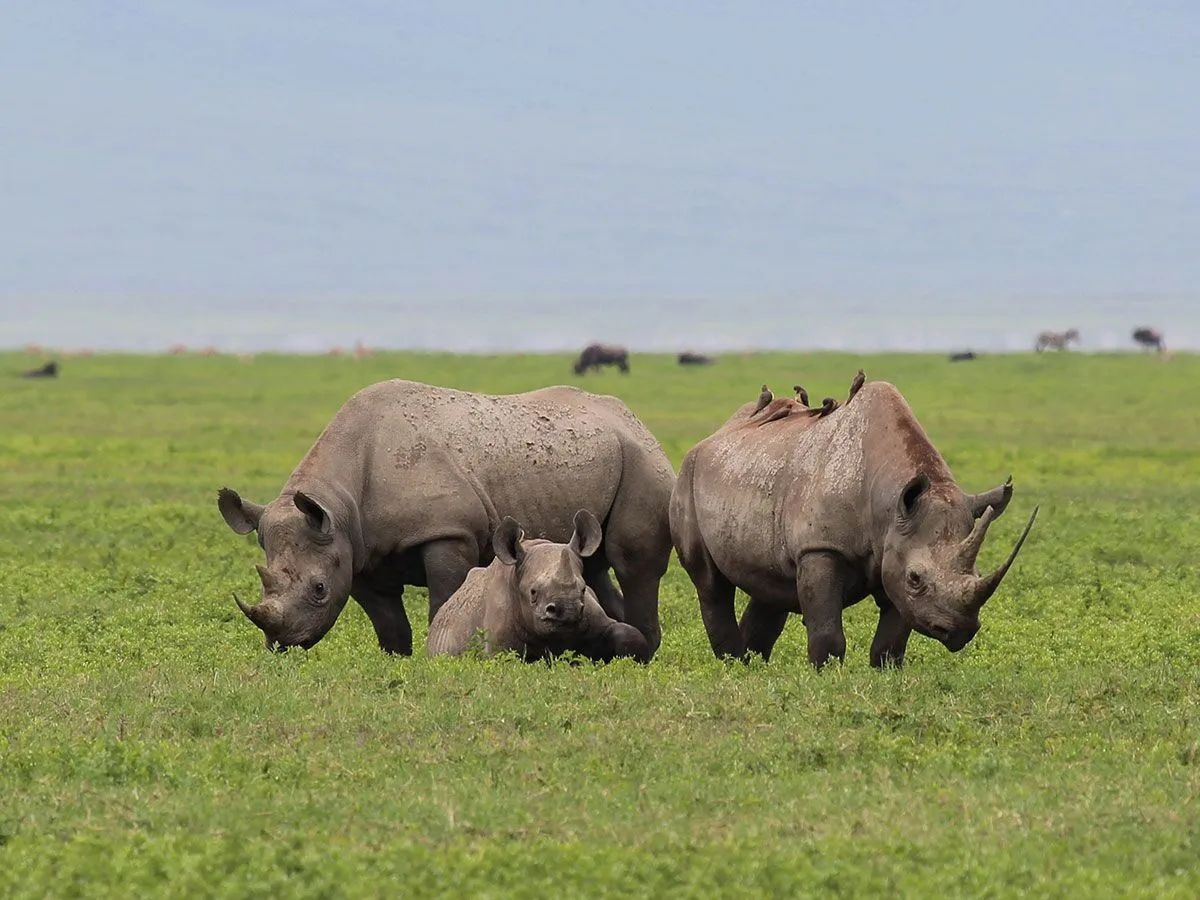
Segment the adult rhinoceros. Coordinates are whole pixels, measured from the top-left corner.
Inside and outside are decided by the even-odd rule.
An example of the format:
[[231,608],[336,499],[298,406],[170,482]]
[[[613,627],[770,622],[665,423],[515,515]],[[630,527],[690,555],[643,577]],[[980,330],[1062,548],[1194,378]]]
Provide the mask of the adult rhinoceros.
[[[263,601],[254,607],[237,601],[244,614],[265,633],[268,646],[312,646],[331,628],[350,595],[367,611],[383,650],[411,654],[412,632],[401,598],[405,585],[428,585],[431,618],[475,567],[490,562],[492,533],[506,515],[520,520],[533,536],[564,543],[573,536],[575,511],[586,507],[603,523],[604,543],[586,562],[584,576],[608,614],[641,630],[653,652],[659,644],[658,589],[671,550],[667,511],[675,473],[657,441],[621,401],[563,386],[499,396],[470,393],[396,379],[361,389],[343,405],[288,479],[277,499],[262,507],[225,487],[218,493],[218,506],[227,524],[240,535],[256,530],[268,564],[259,568]],[[609,566],[615,571],[624,596],[611,584]]]
[[[768,658],[790,612],[802,613],[808,635],[808,657],[815,666],[845,655],[842,609],[873,594],[881,613],[871,650],[871,665],[901,664],[913,628],[957,652],[970,641],[979,628],[979,611],[1005,576],[1032,525],[1033,515],[1006,562],[990,575],[981,578],[974,565],[989,525],[1008,506],[1012,481],[983,494],[965,495],[896,387],[880,381],[863,385],[861,373],[845,406],[830,399],[814,410],[790,398],[775,399],[766,388],[758,403],[745,404],[717,432],[694,447],[684,459],[670,505],[671,534],[682,563],[697,588],[703,620],[715,654],[742,658],[750,651]],[[735,586],[750,596],[739,626],[734,611]]]

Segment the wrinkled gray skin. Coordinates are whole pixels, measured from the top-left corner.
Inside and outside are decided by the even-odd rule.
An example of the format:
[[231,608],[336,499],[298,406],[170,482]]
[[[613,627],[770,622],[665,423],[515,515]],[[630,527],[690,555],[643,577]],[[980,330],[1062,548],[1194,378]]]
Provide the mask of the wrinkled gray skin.
[[[268,647],[312,646],[328,631],[351,595],[366,611],[384,651],[411,654],[412,636],[402,597],[405,585],[428,586],[431,618],[474,568],[492,560],[491,536],[506,514],[524,523],[534,537],[566,542],[573,535],[575,511],[584,506],[605,524],[602,545],[584,564],[584,576],[606,613],[639,629],[653,652],[659,646],[658,587],[671,553],[667,511],[674,473],[661,447],[641,422],[616,398],[589,394],[572,387],[553,387],[522,394],[492,397],[394,379],[362,389],[345,403],[288,479],[278,498],[263,507],[226,488],[219,492],[218,505],[226,522],[239,535],[257,531],[268,564],[258,567],[263,597],[257,607],[238,602],[246,616],[264,632]],[[610,566],[619,580],[620,592],[609,577]]]
[[[824,417],[810,416],[793,399],[776,399],[755,416],[753,402],[741,408],[723,427],[689,451],[683,462],[670,506],[671,533],[682,563],[697,588],[705,626],[715,655],[742,658],[753,652],[768,658],[790,612],[802,614],[807,631],[809,661],[819,667],[831,658],[844,659],[843,608],[872,595],[881,612],[870,655],[872,666],[901,665],[912,629],[937,639],[953,652],[963,648],[979,630],[979,612],[1009,568],[1034,519],[999,570],[981,578],[974,564],[989,524],[1008,507],[1011,482],[979,495],[965,495],[898,391],[890,383],[867,383],[854,399]],[[735,586],[750,596],[739,625],[734,612]]]
[[506,516],[493,538],[494,560],[485,568],[473,568],[463,584],[440,609],[429,627],[428,650],[430,656],[463,654],[477,634],[483,632],[485,654],[513,651],[530,661],[574,651],[593,660],[608,661],[616,657],[630,657],[644,662],[650,660],[650,648],[640,630],[609,617],[583,578],[583,560],[595,553],[602,540],[601,525],[589,511],[576,512],[574,533],[568,544],[526,539],[517,521]]

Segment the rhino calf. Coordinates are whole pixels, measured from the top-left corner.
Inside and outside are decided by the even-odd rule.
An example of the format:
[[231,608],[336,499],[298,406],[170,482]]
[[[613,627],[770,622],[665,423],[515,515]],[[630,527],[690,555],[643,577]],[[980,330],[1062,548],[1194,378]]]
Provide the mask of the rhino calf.
[[631,657],[645,663],[651,658],[650,646],[639,630],[608,617],[583,577],[583,559],[595,553],[603,538],[600,524],[590,512],[580,509],[574,517],[575,530],[567,545],[539,539],[526,540],[518,522],[507,516],[496,531],[492,541],[495,558],[487,567],[473,568],[462,585],[440,609],[431,624],[428,639],[429,656],[459,655],[468,649],[477,633],[482,632],[487,655],[513,650],[526,660],[540,659],[572,650],[593,660],[608,661],[616,657]]

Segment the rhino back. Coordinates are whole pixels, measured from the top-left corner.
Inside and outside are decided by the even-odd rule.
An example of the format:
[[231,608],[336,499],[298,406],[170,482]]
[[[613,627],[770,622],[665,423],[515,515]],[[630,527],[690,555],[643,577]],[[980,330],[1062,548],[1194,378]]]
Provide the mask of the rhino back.
[[361,503],[366,526],[385,520],[389,530],[421,530],[431,509],[475,491],[490,518],[510,514],[527,525],[530,535],[565,541],[572,535],[574,511],[585,506],[603,521],[611,508],[630,456],[649,461],[665,506],[674,476],[667,458],[649,431],[618,399],[588,394],[572,387],[555,387],[514,395],[478,394],[395,379],[364,388],[346,402],[293,476],[312,477],[337,471],[361,488]]
[[680,477],[690,479],[696,520],[703,542],[722,571],[737,581],[737,572],[765,572],[786,582],[794,577],[794,560],[805,551],[833,548],[853,556],[865,552],[863,504],[868,477],[864,440],[871,417],[871,403],[854,403],[824,418],[798,416],[760,426],[747,420],[745,406],[691,452]]

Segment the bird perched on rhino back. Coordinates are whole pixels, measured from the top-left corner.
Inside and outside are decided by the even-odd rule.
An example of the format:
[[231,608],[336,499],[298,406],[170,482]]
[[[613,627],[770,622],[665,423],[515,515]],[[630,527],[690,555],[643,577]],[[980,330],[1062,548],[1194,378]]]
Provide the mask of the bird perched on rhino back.
[[[353,597],[370,617],[382,649],[408,655],[412,650],[411,627],[402,601],[405,585],[428,586],[431,619],[472,570],[492,560],[492,533],[506,515],[517,518],[534,537],[566,542],[573,533],[575,512],[582,506],[594,512],[603,525],[603,542],[584,564],[584,578],[607,614],[640,630],[653,653],[659,644],[658,589],[671,550],[667,510],[675,473],[657,440],[620,400],[567,387],[553,387],[515,395],[477,394],[394,379],[362,389],[342,406],[271,502],[262,506],[225,487],[218,492],[218,507],[228,526],[241,535],[256,532],[267,562],[258,568],[263,597],[257,606],[237,601],[244,614],[263,631],[268,647],[312,646],[332,627],[348,598]],[[612,583],[610,567],[622,589]]]
[[[964,493],[896,387],[884,382],[860,383],[857,377],[849,401],[828,415],[794,414],[763,425],[756,404],[747,403],[685,456],[670,503],[671,534],[681,562],[696,587],[708,637],[715,655],[743,658],[750,652],[769,657],[790,612],[803,613],[810,662],[818,666],[845,655],[842,609],[871,595],[881,609],[870,656],[872,665],[901,664],[912,630],[940,640],[951,651],[961,650],[979,630],[979,613],[1009,571],[1032,525],[1036,508],[1004,564],[982,577],[974,565],[991,523],[1006,510],[1012,495],[1011,480],[980,494]],[[734,615],[734,593],[738,587],[750,596],[740,623]]]

